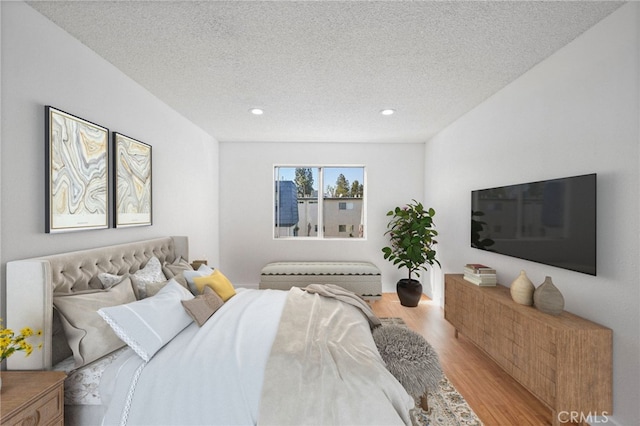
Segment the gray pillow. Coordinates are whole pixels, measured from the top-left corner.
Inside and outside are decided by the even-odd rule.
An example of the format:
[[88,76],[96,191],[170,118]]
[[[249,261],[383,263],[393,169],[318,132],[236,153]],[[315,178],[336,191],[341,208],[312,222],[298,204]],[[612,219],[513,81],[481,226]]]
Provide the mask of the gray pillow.
[[76,368],[83,366],[125,345],[115,334],[97,312],[99,308],[114,306],[136,301],[130,279],[127,277],[117,284],[108,289],[102,290],[90,290],[82,292],[63,294],[54,294],[53,303],[59,314],[66,337],[73,354]]
[[180,274],[184,271],[189,271],[193,270],[193,269],[187,260],[185,260],[180,257],[173,262],[174,263],[169,263],[165,262],[162,269],[164,274],[167,278],[172,278]]
[[205,286],[202,294],[197,296],[193,299],[187,300],[182,300],[181,303],[187,312],[200,327],[225,303],[212,288]]
[[151,297],[155,295],[172,280],[176,281],[186,289],[189,290],[188,285],[186,280],[181,273],[165,281],[161,282],[147,283],[145,287],[146,291],[146,296]]

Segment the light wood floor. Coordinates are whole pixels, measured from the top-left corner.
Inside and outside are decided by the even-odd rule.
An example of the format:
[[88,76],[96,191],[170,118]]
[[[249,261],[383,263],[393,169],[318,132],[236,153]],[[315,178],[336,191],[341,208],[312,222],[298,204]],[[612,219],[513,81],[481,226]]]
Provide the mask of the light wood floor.
[[452,384],[463,396],[485,426],[502,426],[551,425],[551,411],[486,356],[461,334],[455,339],[454,329],[444,318],[444,311],[435,303],[424,296],[418,307],[410,308],[401,305],[395,293],[385,293],[380,301],[372,302],[373,311],[380,317],[401,317],[409,327],[423,336],[437,352],[444,372]]

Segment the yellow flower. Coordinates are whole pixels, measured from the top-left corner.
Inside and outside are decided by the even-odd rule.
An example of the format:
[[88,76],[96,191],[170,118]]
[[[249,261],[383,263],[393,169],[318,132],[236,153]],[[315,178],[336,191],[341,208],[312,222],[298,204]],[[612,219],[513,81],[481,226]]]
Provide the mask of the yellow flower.
[[[16,336],[12,329],[4,328],[1,325],[3,321],[0,317],[0,361],[1,361],[9,357],[17,351],[25,351],[25,356],[29,356],[33,351],[33,345],[29,343],[26,339],[35,335],[41,337],[43,332],[40,330],[34,333],[33,328],[27,327],[21,329],[20,334]],[[37,345],[38,349],[42,349],[42,342]]]

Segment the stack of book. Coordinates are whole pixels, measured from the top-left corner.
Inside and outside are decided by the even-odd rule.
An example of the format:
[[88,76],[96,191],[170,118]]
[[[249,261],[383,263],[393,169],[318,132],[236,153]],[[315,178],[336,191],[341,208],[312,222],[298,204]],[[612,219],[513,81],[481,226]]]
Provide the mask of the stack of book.
[[495,286],[497,283],[497,279],[496,270],[492,268],[485,265],[479,264],[467,264],[464,268],[464,279],[474,284],[481,286]]

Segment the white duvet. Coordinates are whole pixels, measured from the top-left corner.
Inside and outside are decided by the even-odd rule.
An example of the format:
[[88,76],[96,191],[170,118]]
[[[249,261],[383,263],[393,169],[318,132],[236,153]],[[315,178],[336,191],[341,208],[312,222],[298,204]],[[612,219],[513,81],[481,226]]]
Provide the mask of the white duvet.
[[[100,389],[103,401],[108,407],[103,424],[108,425],[124,424],[133,425],[249,425],[257,423],[260,396],[265,368],[287,294],[282,291],[237,289],[237,294],[226,302],[201,328],[192,323],[154,356],[147,364],[130,349],[111,364],[104,373]],[[136,371],[140,374],[135,383]]]
[[[256,290],[238,289],[237,293],[200,328],[193,322],[146,363],[131,350],[127,350],[104,372],[100,395],[108,406],[104,420],[104,425],[183,425],[330,424],[407,424],[413,400],[386,369],[376,349],[365,317],[354,306],[300,291]],[[334,328],[335,332],[325,333],[327,326]]]

